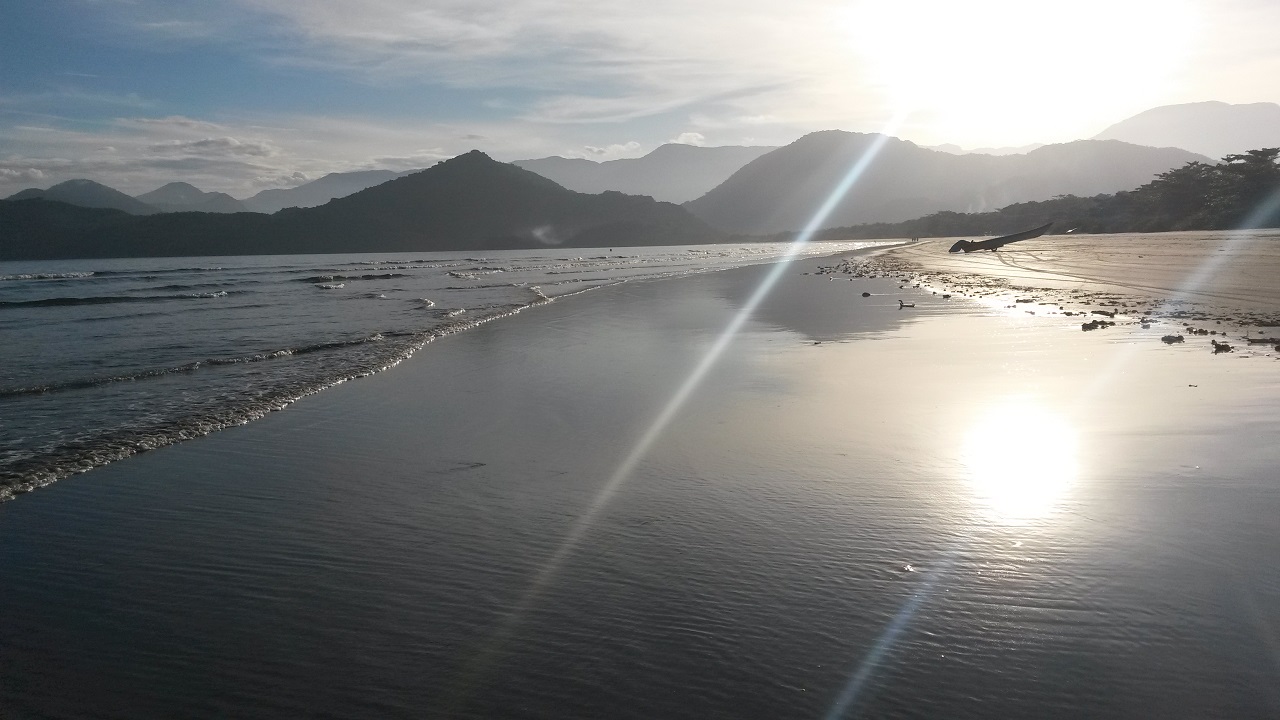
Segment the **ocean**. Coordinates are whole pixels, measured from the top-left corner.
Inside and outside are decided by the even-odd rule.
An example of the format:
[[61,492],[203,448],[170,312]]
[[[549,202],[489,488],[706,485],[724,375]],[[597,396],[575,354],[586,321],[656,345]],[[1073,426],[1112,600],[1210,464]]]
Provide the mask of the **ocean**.
[[[965,297],[903,278],[822,272],[835,261],[813,256],[776,270],[735,248],[667,248],[623,283],[597,265],[648,252],[535,253],[537,264],[505,255],[413,257],[446,266],[414,271],[400,258],[280,258],[146,263],[151,270],[235,266],[242,285],[159,290],[186,281],[133,279],[134,292],[68,292],[86,277],[4,281],[52,288],[29,299],[222,292],[228,296],[84,305],[6,306],[3,314],[127,311],[168,303],[171,310],[249,300],[262,270],[280,301],[224,323],[244,340],[204,339],[194,318],[157,326],[150,339],[160,369],[208,357],[237,358],[409,330],[434,338],[470,313],[522,313],[441,337],[394,368],[346,383],[337,380],[393,362],[398,354],[363,360],[297,391],[327,387],[250,423],[121,459],[0,504],[0,715],[19,719],[160,720],[171,718],[755,719],[942,718],[1274,718],[1280,715],[1280,417],[1280,367],[1274,350],[1237,339],[1244,329],[1222,322],[1234,351],[1218,353],[1179,321],[1120,307],[1108,327],[1082,332],[1082,317],[1047,305]],[[299,361],[378,351],[385,340],[105,384],[116,390],[218,380],[225,368],[253,373],[223,384],[223,395],[254,388]],[[100,386],[5,398],[74,403]],[[44,274],[110,270],[113,262],[39,268]],[[349,305],[370,310],[328,331],[323,323]],[[163,349],[180,327],[199,353]],[[527,281],[558,302],[542,303],[529,286],[480,287]],[[566,298],[595,281],[609,286]],[[1068,312],[1095,308],[1064,300]]]
[[[625,281],[711,271],[778,258],[788,250],[784,243],[553,251],[496,251],[478,255],[445,252],[423,253],[134,259],[0,263],[0,500],[129,455],[253,420],[328,386],[394,366],[431,340],[553,299]],[[870,243],[826,243],[808,246],[806,253],[833,253]]]

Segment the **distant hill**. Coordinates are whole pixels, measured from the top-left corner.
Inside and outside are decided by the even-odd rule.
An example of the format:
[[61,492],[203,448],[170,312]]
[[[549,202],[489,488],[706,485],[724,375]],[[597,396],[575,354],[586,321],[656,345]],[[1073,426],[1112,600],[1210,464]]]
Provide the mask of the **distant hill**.
[[344,197],[413,172],[417,170],[399,173],[387,170],[373,170],[341,173],[331,173],[318,179],[293,188],[264,190],[242,201],[243,205],[250,211],[265,213],[273,213],[288,207],[315,207],[326,203],[333,199]]
[[135,198],[163,212],[182,212],[187,211],[224,213],[247,212],[246,206],[231,196],[221,192],[203,192],[194,186],[184,182],[171,182],[153,191],[135,196]]
[[1273,103],[1232,104],[1212,101],[1163,106],[1146,111],[1110,126],[1097,135],[1094,139],[1111,139],[1155,147],[1177,147],[1218,159],[1226,155],[1243,153],[1251,149],[1280,146],[1280,105]]
[[718,185],[743,166],[775,147],[743,146],[706,147],[678,144],[664,144],[641,158],[596,162],[589,160],[558,157],[515,161],[513,164],[552,180],[569,189],[592,194],[610,190],[637,195],[647,195],[661,201],[680,203],[697,198]]
[[1026,145],[1013,147],[982,147],[966,150],[958,145],[948,143],[943,145],[923,146],[927,149],[936,150],[953,154],[976,154],[999,155],[1024,154],[1044,146],[1044,143],[1034,143]]
[[727,239],[676,205],[614,192],[590,195],[570,191],[536,174],[474,151],[315,208],[292,208],[273,214],[166,213],[136,218],[111,210],[90,210],[37,199],[0,202],[0,260],[66,258],[508,249],[556,246],[599,247],[708,243]]
[[45,190],[33,188],[21,191],[9,197],[9,201],[38,198],[60,202],[81,207],[117,209],[133,215],[146,215],[156,213],[158,209],[117,190],[87,179],[73,179],[55,185]]
[[[877,222],[897,222],[941,211],[982,212],[1018,202],[1047,199],[1061,194],[1090,195],[1131,189],[1150,181],[1155,175],[1194,160],[1209,162],[1208,158],[1174,148],[1149,148],[1113,141],[1090,140],[1045,146],[1021,155],[952,154],[922,148],[910,142],[889,137],[861,177],[825,221],[823,227],[846,226]],[[705,195],[684,206],[711,225],[727,232],[764,234],[800,229],[879,136],[839,131],[821,131],[755,159]]]

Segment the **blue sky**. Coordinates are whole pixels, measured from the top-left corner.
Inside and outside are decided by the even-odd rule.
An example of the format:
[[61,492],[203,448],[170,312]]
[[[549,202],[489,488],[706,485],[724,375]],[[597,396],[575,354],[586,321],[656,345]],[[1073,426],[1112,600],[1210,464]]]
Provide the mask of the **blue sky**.
[[136,194],[176,179],[243,197],[264,188],[293,185],[333,171],[416,168],[476,147],[502,160],[559,155],[606,159],[638,156],[669,140],[705,144],[784,144],[821,128],[876,132],[894,117],[906,117],[895,133],[922,144],[954,143],[967,147],[1070,141],[1155,105],[1213,99],[1234,102],[1280,101],[1279,4],[1268,0],[1077,0],[1073,2],[872,0],[679,0],[312,0],[49,0],[22,2],[7,2],[0,32],[0,195],[84,176]]

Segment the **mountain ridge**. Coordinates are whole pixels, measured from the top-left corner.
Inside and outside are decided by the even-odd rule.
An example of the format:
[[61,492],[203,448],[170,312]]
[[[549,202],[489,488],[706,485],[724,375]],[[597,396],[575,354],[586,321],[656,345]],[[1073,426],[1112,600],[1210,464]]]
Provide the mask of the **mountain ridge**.
[[[956,155],[920,147],[909,141],[887,136],[859,179],[824,221],[823,227],[848,226],[874,222],[898,222],[940,211],[980,212],[1023,201],[1045,199],[1061,194],[1091,195],[1135,188],[1160,173],[1194,160],[1212,162],[1209,158],[1175,148],[1145,148],[1115,141],[1086,140],[1040,147],[1026,154],[997,156],[976,154]],[[754,160],[704,196],[683,205],[695,215],[725,232],[767,234],[801,229],[809,223],[814,212],[881,136],[830,130],[810,134]]]
[[1092,139],[1113,139],[1155,147],[1177,147],[1218,159],[1230,154],[1240,154],[1252,149],[1280,146],[1280,104],[1268,102],[1232,104],[1217,100],[1161,106],[1147,110],[1113,124],[1096,135]]
[[89,208],[114,209],[135,215],[148,215],[160,212],[159,209],[106,185],[87,179],[73,179],[56,184],[45,190],[34,188],[23,190],[10,196],[6,200],[22,200],[38,198]]
[[313,208],[290,208],[271,215],[256,213],[215,214],[189,212],[131,216],[115,210],[81,208],[39,198],[0,202],[0,260],[61,258],[376,252],[658,245],[719,242],[728,239],[676,205],[614,192],[591,195],[570,191],[536,174],[473,151],[422,170]]
[[776,148],[769,146],[729,146],[707,147],[667,142],[642,157],[595,162],[589,159],[553,157],[514,161],[513,164],[553,180],[571,190],[593,194],[609,190],[638,195],[646,195],[665,202],[683,202],[697,198],[722,182],[748,162]]

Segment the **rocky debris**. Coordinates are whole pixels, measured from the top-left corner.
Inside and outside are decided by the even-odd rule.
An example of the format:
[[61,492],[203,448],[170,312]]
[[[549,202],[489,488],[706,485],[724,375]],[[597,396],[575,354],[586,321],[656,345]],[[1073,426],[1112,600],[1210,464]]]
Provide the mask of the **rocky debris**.
[[1162,336],[1161,341],[1166,344],[1173,344],[1186,342],[1183,336],[1179,334],[1180,335],[1168,335]]
[[1089,331],[1109,327],[1116,324],[1113,322],[1102,320],[1094,320],[1086,323],[1082,323],[1081,327],[1082,331]]
[[1091,314],[1100,315],[1105,316],[1113,319],[1118,311],[1093,310]]

